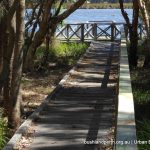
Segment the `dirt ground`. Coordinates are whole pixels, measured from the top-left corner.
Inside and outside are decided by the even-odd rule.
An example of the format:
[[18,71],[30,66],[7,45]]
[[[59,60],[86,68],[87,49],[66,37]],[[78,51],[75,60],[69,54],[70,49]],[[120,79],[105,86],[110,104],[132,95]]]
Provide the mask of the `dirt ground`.
[[37,72],[37,71],[30,73],[23,74],[22,83],[22,95],[23,99],[24,113],[23,117],[28,117],[41,103],[54,89],[58,84],[63,77],[71,68],[72,67],[68,67],[70,66],[62,68],[56,67],[49,68],[49,70],[42,72]]

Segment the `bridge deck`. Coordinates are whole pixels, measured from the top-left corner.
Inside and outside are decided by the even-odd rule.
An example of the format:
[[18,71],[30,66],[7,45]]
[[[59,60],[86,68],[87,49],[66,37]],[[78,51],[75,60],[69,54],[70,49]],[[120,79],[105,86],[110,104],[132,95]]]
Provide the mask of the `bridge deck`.
[[33,123],[33,127],[36,131],[34,139],[30,146],[25,149],[36,150],[78,150],[100,150],[112,149],[113,145],[109,144],[104,145],[102,144],[94,144],[90,145],[88,144],[84,144],[84,141],[109,141],[114,138],[114,134],[116,118],[116,108],[117,100],[118,72],[119,56],[120,42],[92,42],[90,46],[83,57],[79,61],[75,67],[71,70],[68,76],[60,87],[56,91],[54,95],[51,99],[49,103],[43,110],[40,114],[39,118]]

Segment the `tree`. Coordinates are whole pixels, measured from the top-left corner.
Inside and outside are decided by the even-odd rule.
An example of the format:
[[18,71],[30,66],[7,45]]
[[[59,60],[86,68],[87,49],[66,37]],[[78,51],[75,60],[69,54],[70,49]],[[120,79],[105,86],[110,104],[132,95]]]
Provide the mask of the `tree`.
[[[43,42],[48,32],[50,40],[50,41],[53,36],[57,26],[60,23],[72,13],[82,5],[83,5],[86,0],[79,0],[73,3],[70,7],[70,8],[63,12],[61,12],[61,9],[63,5],[65,2],[65,0],[58,1],[54,1],[45,0],[43,3],[43,1],[39,3],[39,9],[38,13],[36,13],[34,10],[31,16],[33,16],[30,22],[32,22],[34,19],[35,14],[37,14],[36,17],[36,21],[34,21],[33,26],[32,24],[33,30],[31,31],[35,31],[35,28],[33,27],[39,26],[39,30],[30,35],[32,35],[32,37],[30,36],[28,44],[26,62],[25,68],[31,68],[32,64],[33,66],[33,61],[35,53],[37,49]],[[52,11],[54,7],[55,5],[55,12]],[[57,6],[56,7],[56,2],[57,2]],[[52,13],[49,13],[50,12]]]
[[127,13],[124,9],[123,0],[119,0],[120,6],[121,11],[124,18],[126,22],[127,27],[129,31],[130,46],[129,51],[129,60],[131,65],[135,67],[137,66],[137,61],[138,59],[137,54],[138,38],[138,23],[139,11],[139,7],[138,2],[137,0],[133,0],[133,16],[132,23],[131,23]]
[[20,125],[20,118],[21,112],[20,114],[21,100],[20,92],[22,75],[23,58],[23,54],[24,46],[23,48],[24,42],[24,33],[25,27],[24,20],[25,4],[25,0],[19,0],[18,2],[18,6],[16,10],[16,35],[15,40],[14,57],[12,67],[12,78],[10,92],[10,96],[12,109],[10,111],[11,113],[9,117],[10,117],[9,119],[12,123],[14,129]]
[[147,38],[146,43],[145,41],[147,51],[144,64],[144,67],[147,67],[149,65],[150,61],[150,1],[148,0],[139,0],[139,2],[140,10],[143,21],[144,22],[147,36]]
[[11,124],[13,129],[17,128],[20,124],[20,102],[19,95],[22,73],[22,66],[23,60],[22,62],[23,54],[24,34],[24,16],[25,4],[25,0],[7,0],[2,4],[4,7],[6,11],[2,19],[1,24],[3,31],[3,33],[1,37],[3,41],[1,44],[2,44],[0,51],[3,52],[5,49],[5,53],[3,53],[3,57],[2,70],[0,74],[0,89],[2,89],[3,93],[0,93],[3,95],[4,101],[5,112],[7,113],[8,117],[8,122],[10,126]]
[[[69,15],[83,4],[85,0],[79,0],[73,3],[69,9],[61,13],[60,12],[62,6],[64,2],[64,0],[59,1],[55,0],[35,0],[33,11],[31,16],[25,26],[24,24],[25,0],[6,0],[4,1],[0,0],[0,8],[1,6],[5,9],[2,17],[0,17],[0,57],[0,95],[3,99],[5,111],[5,113],[8,117],[8,122],[11,127],[15,129],[20,125],[20,120],[21,112],[20,114],[21,97],[20,93],[21,89],[22,67],[27,55],[29,60],[33,61],[32,59],[34,56],[36,50],[43,42],[49,30],[50,38],[53,34],[53,31],[55,31],[57,25],[64,19],[69,16]],[[52,9],[56,2],[58,3],[55,13],[52,13]],[[30,34],[25,33],[26,36],[24,36],[25,28],[27,32],[32,28]],[[37,26],[40,28],[36,31]]]

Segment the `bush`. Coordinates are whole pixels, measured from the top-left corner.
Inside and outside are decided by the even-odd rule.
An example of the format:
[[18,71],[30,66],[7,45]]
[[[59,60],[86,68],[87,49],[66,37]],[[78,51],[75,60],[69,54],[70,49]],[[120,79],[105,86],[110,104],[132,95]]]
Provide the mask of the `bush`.
[[1,150],[7,141],[9,139],[7,138],[8,130],[6,122],[2,117],[2,113],[3,111],[0,107],[0,148]]
[[50,51],[50,56],[52,61],[53,59],[53,61],[58,63],[60,65],[70,65],[74,64],[77,59],[79,59],[79,58],[85,51],[87,47],[87,46],[88,45],[84,44],[79,43],[81,44],[73,43],[68,44],[64,43],[62,43],[55,45],[54,48],[53,47]]
[[[140,68],[140,67],[131,71],[132,83],[133,94],[134,98],[135,106],[136,125],[137,131],[137,139],[141,141],[148,141],[150,137],[150,119],[149,115],[150,111],[149,112],[150,100],[150,77],[149,79],[150,74],[150,70],[147,68]],[[150,150],[150,144],[138,144],[138,149],[141,150]]]
[[[137,122],[137,132],[138,140],[143,141],[148,141],[150,137],[150,120],[145,120],[141,122]],[[139,150],[150,150],[150,144],[138,144],[138,146]]]
[[137,70],[132,71],[131,75],[132,79],[132,84],[133,92],[135,103],[139,104],[150,103],[150,89],[149,91],[150,85],[150,77],[149,79],[150,74],[150,70],[148,69],[140,68],[135,69]]
[[[62,43],[59,42],[55,43],[53,47],[49,49],[49,60],[47,61],[55,63],[60,66],[68,65],[72,65],[79,59],[82,54],[84,54],[84,53],[88,46],[86,45],[88,44],[82,43]],[[36,54],[36,56],[38,63],[40,60],[41,62],[44,55],[44,52],[45,46],[42,46],[37,50]]]

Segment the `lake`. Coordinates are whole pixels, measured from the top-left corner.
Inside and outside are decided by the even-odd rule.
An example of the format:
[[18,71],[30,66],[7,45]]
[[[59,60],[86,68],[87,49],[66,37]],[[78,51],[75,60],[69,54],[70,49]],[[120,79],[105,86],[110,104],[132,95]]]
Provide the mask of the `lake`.
[[[120,10],[121,9],[78,9],[67,18],[64,21],[64,23],[84,23],[90,21],[108,21],[121,22],[125,22]],[[126,9],[127,12],[130,19],[131,21],[132,19],[132,9]],[[27,9],[27,12],[30,13],[31,13],[31,9]],[[36,30],[37,32],[38,28],[38,26]],[[29,29],[33,29],[31,28],[33,27],[29,28]],[[27,18],[26,19],[27,21]]]
[[[108,21],[121,22],[125,22],[123,17],[122,16],[120,9],[79,9],[77,10],[73,13],[66,19],[65,20],[64,22],[67,23],[81,23],[85,22],[84,23],[88,21]],[[130,19],[131,21],[132,19],[132,9],[126,9],[127,12]]]

